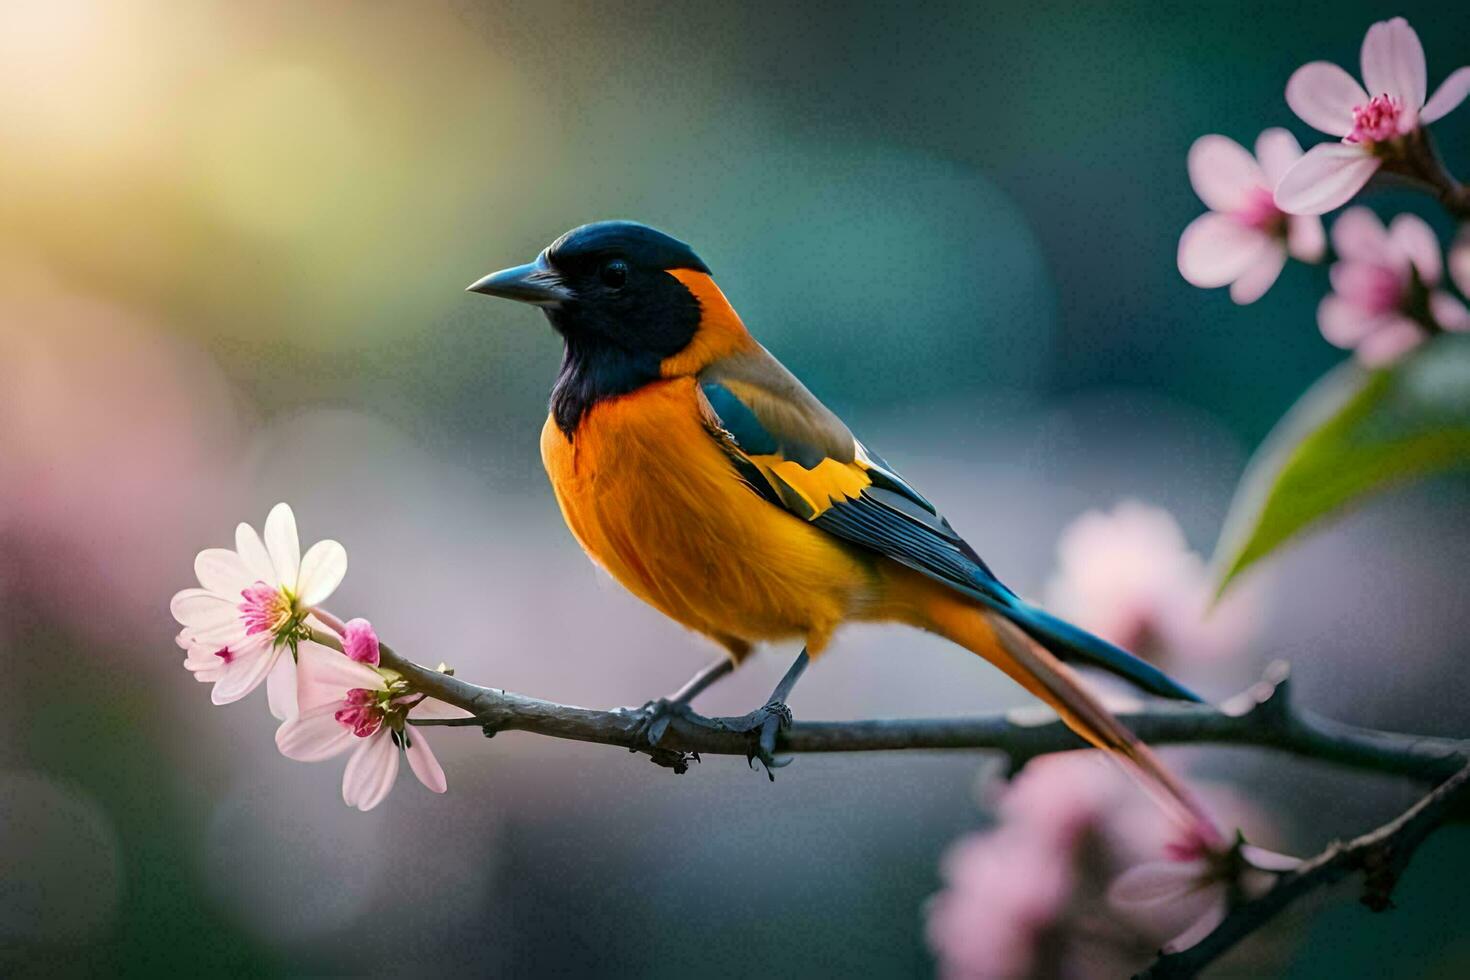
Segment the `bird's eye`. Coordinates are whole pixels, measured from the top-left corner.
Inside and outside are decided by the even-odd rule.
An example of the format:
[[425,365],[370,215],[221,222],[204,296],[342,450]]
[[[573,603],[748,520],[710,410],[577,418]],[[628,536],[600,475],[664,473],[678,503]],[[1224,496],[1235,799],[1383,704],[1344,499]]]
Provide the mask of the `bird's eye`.
[[627,263],[621,259],[613,259],[603,265],[600,275],[604,284],[613,289],[621,288],[625,284],[628,271]]

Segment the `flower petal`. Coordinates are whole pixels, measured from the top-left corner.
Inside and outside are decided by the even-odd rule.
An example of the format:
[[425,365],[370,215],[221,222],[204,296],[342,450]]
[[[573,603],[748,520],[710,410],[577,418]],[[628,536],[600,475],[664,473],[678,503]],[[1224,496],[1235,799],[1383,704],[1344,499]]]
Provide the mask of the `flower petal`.
[[1424,106],[1419,117],[1420,123],[1426,125],[1435,122],[1459,106],[1470,93],[1470,66],[1458,68],[1443,82]]
[[254,578],[236,551],[216,548],[203,550],[196,557],[194,568],[196,576],[204,588],[227,597],[233,597],[252,584]]
[[1310,263],[1320,262],[1325,255],[1326,247],[1326,235],[1322,221],[1316,216],[1291,215],[1287,220],[1287,241],[1289,254],[1300,261]]
[[1285,94],[1289,106],[1304,122],[1329,135],[1343,137],[1352,131],[1354,124],[1353,109],[1367,102],[1368,96],[1361,86],[1341,67],[1327,62],[1312,62],[1296,70],[1288,81]]
[[349,760],[343,776],[343,798],[347,804],[364,811],[372,809],[385,797],[395,781],[399,765],[399,750],[388,734],[389,729],[385,726],[366,739]]
[[436,720],[468,718],[473,717],[473,713],[434,698],[425,698],[410,711],[410,717],[414,719],[432,719]]
[[447,781],[443,770],[430,748],[427,740],[422,732],[406,729],[403,734],[406,741],[405,754],[411,770],[424,786],[435,793],[444,793],[447,789]]
[[281,656],[267,678],[267,696],[269,708],[273,716],[279,720],[287,720],[298,715],[297,692],[297,673],[295,661],[291,656]]
[[1197,888],[1208,869],[1202,860],[1183,861],[1163,860],[1144,863],[1130,868],[1117,877],[1108,888],[1107,897],[1109,903],[1121,909],[1146,908],[1175,901]]
[[1405,316],[1392,317],[1387,324],[1373,331],[1357,345],[1355,352],[1359,361],[1366,367],[1377,368],[1388,366],[1427,339],[1424,330],[1412,320]]
[[1230,298],[1237,304],[1246,305],[1254,302],[1266,293],[1279,276],[1287,257],[1285,248],[1273,240],[1270,247],[1263,249],[1253,263],[1245,269],[1230,287]]
[[319,706],[288,720],[278,728],[275,738],[276,744],[283,755],[296,761],[311,762],[324,760],[340,754],[353,746],[355,738],[352,729],[337,721],[334,715],[339,708],[338,703]]
[[1265,176],[1253,156],[1236,142],[1222,135],[1210,134],[1197,139],[1188,152],[1187,167],[1192,186],[1205,205],[1214,211],[1229,212],[1238,210],[1246,204],[1251,190],[1266,185]]
[[1243,844],[1240,848],[1240,854],[1250,865],[1258,869],[1274,872],[1283,872],[1292,871],[1300,867],[1303,863],[1301,859],[1294,856],[1273,851],[1253,845]]
[[1184,231],[1180,239],[1177,258],[1180,274],[1192,284],[1204,288],[1218,287],[1234,280],[1255,261],[1260,252],[1271,244],[1270,238],[1259,230],[1246,226],[1229,215],[1210,212],[1196,218]]
[[1302,156],[1303,152],[1296,138],[1284,128],[1275,127],[1264,130],[1259,136],[1255,145],[1255,156],[1265,177],[1266,186],[1274,188],[1286,171]]
[[296,592],[299,602],[305,606],[314,606],[328,599],[341,582],[347,569],[347,558],[345,550],[341,544],[333,540],[324,540],[315,543],[301,560]]
[[338,652],[308,641],[299,644],[297,671],[297,702],[302,712],[327,704],[341,702],[350,689],[384,690],[386,686],[381,674],[371,668],[356,662]]
[[296,593],[300,566],[300,546],[294,514],[289,505],[283,502],[276,505],[269,513],[264,527],[264,540],[276,577],[275,581]]
[[251,525],[242,522],[236,528],[236,550],[249,572],[252,584],[256,581],[264,581],[270,584],[276,584],[274,568],[267,551],[259,535]]
[[1416,111],[1424,107],[1427,83],[1425,54],[1417,34],[1403,17],[1372,24],[1365,36],[1361,50],[1361,66],[1364,83],[1370,95],[1388,94],[1410,109]]
[[232,659],[224,667],[211,693],[211,699],[214,704],[221,705],[237,701],[249,694],[261,683],[274,665],[282,648],[272,645],[267,638],[235,651]]
[[1275,189],[1275,204],[1288,214],[1309,215],[1322,214],[1346,203],[1362,188],[1379,168],[1381,160],[1355,145],[1324,143],[1313,147],[1287,172]]
[[1361,206],[1356,206],[1343,212],[1333,224],[1331,239],[1339,258],[1382,265],[1392,265],[1388,253],[1388,238],[1387,229],[1371,209]]
[[1341,296],[1334,293],[1323,298],[1318,307],[1317,316],[1319,328],[1324,338],[1333,345],[1345,349],[1352,349],[1365,337],[1382,325],[1383,319],[1365,310]]
[[1422,219],[1413,214],[1401,213],[1392,220],[1388,233],[1390,244],[1411,261],[1422,283],[1431,288],[1438,284],[1443,274],[1443,260],[1438,240],[1430,226]]
[[1464,304],[1447,292],[1436,290],[1429,295],[1429,306],[1431,314],[1440,328],[1449,332],[1464,332],[1470,329],[1470,312]]
[[1448,260],[1450,276],[1463,295],[1470,296],[1470,225],[1465,225],[1461,230],[1451,248]]
[[202,588],[189,588],[176,593],[170,601],[170,612],[181,625],[198,630],[217,628],[234,621],[238,614],[235,602],[212,591]]
[[1223,889],[1219,889],[1200,915],[1192,923],[1189,927],[1169,941],[1165,947],[1166,951],[1180,951],[1194,946],[1215,930],[1225,918],[1228,911],[1228,904]]

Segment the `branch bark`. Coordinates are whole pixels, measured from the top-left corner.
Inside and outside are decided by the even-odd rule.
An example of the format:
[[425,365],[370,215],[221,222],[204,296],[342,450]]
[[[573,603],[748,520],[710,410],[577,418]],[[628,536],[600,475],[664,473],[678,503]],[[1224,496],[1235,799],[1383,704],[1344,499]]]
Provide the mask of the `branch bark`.
[[1215,930],[1197,944],[1180,952],[1165,954],[1137,977],[1152,980],[1196,976],[1202,969],[1307,893],[1333,883],[1355,872],[1364,873],[1364,889],[1360,900],[1375,912],[1393,907],[1392,890],[1420,844],[1470,796],[1470,765],[1466,765],[1390,823],[1346,843],[1336,842],[1294,871],[1282,876],[1271,890],[1259,898],[1236,907]]
[[[1273,664],[1263,680],[1221,707],[1169,703],[1121,713],[1117,716],[1144,741],[1154,745],[1213,744],[1252,745],[1351,767],[1430,782],[1445,780],[1470,761],[1470,742],[1378,731],[1326,719],[1291,705],[1289,674],[1285,664]],[[649,755],[654,762],[683,772],[691,758],[706,755],[750,756],[751,736],[730,729],[737,718],[708,718],[692,712],[673,719],[657,745],[646,743],[637,709],[598,710],[552,702],[497,689],[484,688],[414,663],[382,645],[382,666],[402,673],[418,690],[471,712],[473,719],[417,722],[422,725],[476,725],[490,735],[506,731],[524,731],[552,737],[619,746]],[[1058,719],[1030,725],[1018,712],[978,717],[844,721],[797,721],[779,735],[777,751],[789,753],[954,749],[986,750],[1004,753],[1013,772],[1040,755],[1088,747]]]

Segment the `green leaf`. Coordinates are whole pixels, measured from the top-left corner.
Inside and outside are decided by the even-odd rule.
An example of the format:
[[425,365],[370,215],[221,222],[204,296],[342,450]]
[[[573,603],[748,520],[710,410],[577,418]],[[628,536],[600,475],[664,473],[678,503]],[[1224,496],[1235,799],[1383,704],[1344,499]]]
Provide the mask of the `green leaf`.
[[1243,572],[1308,527],[1389,486],[1440,471],[1470,465],[1470,336],[1441,335],[1389,369],[1369,372],[1350,362],[1337,367],[1309,389],[1276,426],[1248,467],[1230,509],[1213,562],[1221,570],[1220,593]]

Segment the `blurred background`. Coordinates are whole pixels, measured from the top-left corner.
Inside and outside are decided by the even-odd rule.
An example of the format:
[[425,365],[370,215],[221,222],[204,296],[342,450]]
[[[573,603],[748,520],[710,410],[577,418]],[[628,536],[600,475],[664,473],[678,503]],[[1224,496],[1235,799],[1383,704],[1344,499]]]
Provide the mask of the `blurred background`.
[[[1465,60],[1470,7],[1431,3],[1152,5],[619,5],[555,2],[194,3],[15,0],[0,6],[0,789],[0,972],[317,974],[924,976],[935,971],[923,911],[951,842],[992,822],[995,771],[972,753],[802,757],[772,785],[737,759],[709,759],[682,778],[616,750],[515,734],[435,733],[451,792],[436,798],[405,776],[384,805],[363,815],[341,805],[340,762],[301,766],[277,754],[263,693],[221,709],[182,671],[167,599],[192,582],[192,556],[288,499],[308,542],[332,536],[351,556],[334,611],[367,616],[400,651],[490,685],[594,707],[641,703],[678,687],[713,651],[627,596],[588,563],[561,524],[536,449],[559,344],[537,312],[462,292],[482,273],[526,260],[567,227],[605,217],[639,218],[693,243],[756,335],[943,510],[1013,587],[1039,597],[1055,568],[1061,531],[1081,514],[1133,497],[1173,512],[1193,549],[1208,554],[1247,455],[1303,388],[1340,359],[1313,323],[1326,269],[1292,265],[1265,299],[1247,309],[1183,283],[1174,264],[1179,231],[1202,210],[1184,173],[1188,145],[1208,131],[1249,143],[1270,124],[1315,141],[1284,105],[1283,83],[1297,65],[1321,57],[1354,67],[1367,24],[1403,12],[1424,37],[1432,86]],[[1175,669],[1214,698],[1239,690],[1273,657],[1292,660],[1301,701],[1344,721],[1464,736],[1470,484],[1447,478],[1390,494],[1288,552],[1255,580],[1253,640],[1237,656]],[[1281,920],[1217,967],[1218,975],[1462,977],[1470,967],[1463,879],[1470,834],[1453,827],[1430,842],[1402,886],[1399,912],[1371,917],[1346,887]],[[798,718],[969,714],[1025,705],[1025,695],[959,649],[899,630],[848,630],[795,693]],[[1173,757],[1262,813],[1262,844],[1304,853],[1383,821],[1414,798],[1416,786],[1251,751],[1214,750]],[[700,701],[707,713],[742,713],[761,702],[796,650],[767,651]],[[1470,109],[1437,127],[1450,169],[1470,174]],[[1378,194],[1375,207],[1415,209],[1451,231],[1419,198]]]

